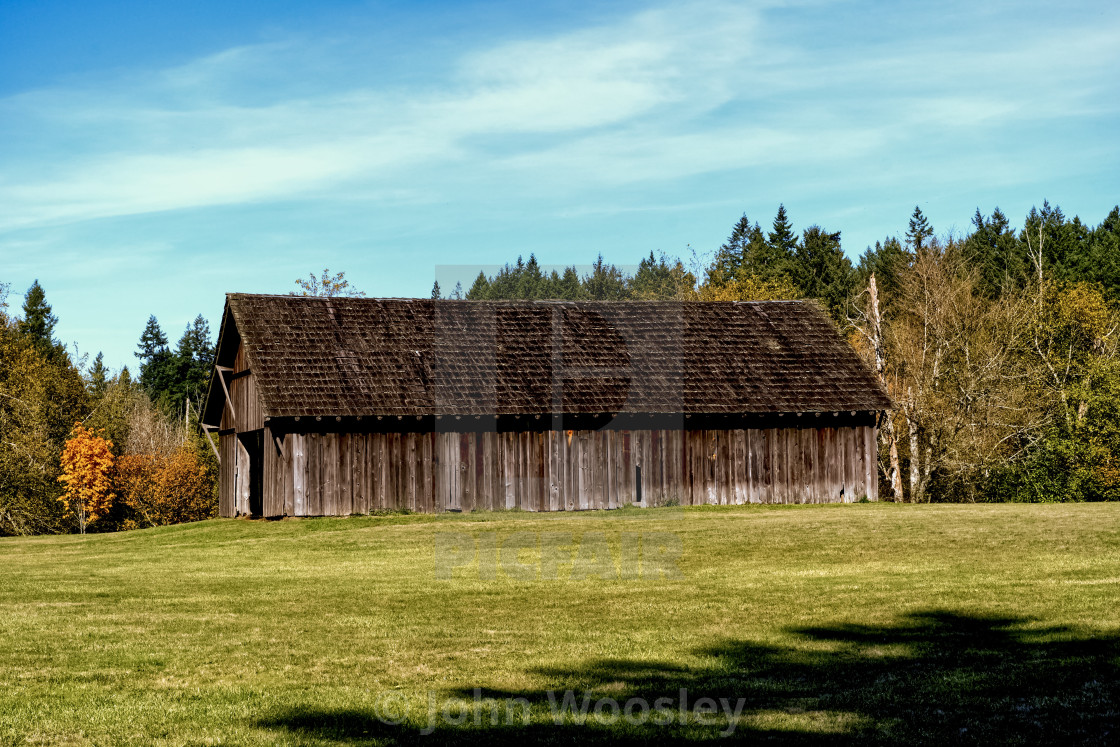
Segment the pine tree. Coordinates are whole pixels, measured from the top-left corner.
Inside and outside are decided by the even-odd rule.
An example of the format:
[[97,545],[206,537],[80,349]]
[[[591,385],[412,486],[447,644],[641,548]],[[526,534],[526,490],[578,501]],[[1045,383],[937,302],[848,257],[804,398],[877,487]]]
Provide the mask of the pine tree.
[[441,293],[439,283],[437,279],[433,285],[431,293],[431,300],[439,300],[441,297]]
[[1113,301],[1120,300],[1120,207],[1114,207],[1107,217],[1092,231],[1088,241],[1089,245],[1086,253],[1084,274],[1089,278],[1104,287]]
[[726,242],[717,250],[715,258],[707,273],[709,281],[717,283],[732,280],[744,265],[752,261],[752,258],[759,254],[759,248],[765,245],[763,235],[757,223],[751,224],[745,212],[734,226]]
[[468,292],[466,298],[469,300],[490,300],[491,296],[491,284],[484,271],[480,271],[474,282]]
[[627,290],[623,274],[614,264],[608,266],[600,253],[592,267],[592,273],[583,280],[583,291],[586,297],[592,300],[624,300],[627,296]]
[[109,370],[104,364],[103,357],[103,353],[99,351],[90,367],[88,375],[87,387],[91,397],[98,400],[104,393],[109,383]]
[[803,238],[796,249],[791,275],[795,283],[805,295],[821,300],[838,323],[846,323],[846,304],[856,287],[857,277],[850,261],[845,255],[841,247],[840,232],[833,233],[825,231],[818,226],[812,226],[804,231]]
[[1018,241],[1005,215],[996,207],[989,220],[985,218],[978,208],[973,218],[973,232],[964,243],[970,260],[979,270],[980,275],[978,285],[980,291],[989,298],[997,298],[1003,291],[1022,286],[1029,276],[1029,263],[1024,244]]
[[763,241],[760,230],[754,234],[750,242],[745,248],[742,269],[746,274],[753,276],[765,282],[790,281],[791,268],[798,241],[783,204],[781,204],[773,223],[773,229]]
[[923,247],[927,238],[933,236],[934,230],[917,205],[914,212],[910,219],[908,231],[906,235],[907,244],[915,252],[920,251]]
[[567,266],[554,290],[556,298],[566,300],[578,300],[583,298],[583,290],[581,281],[578,272],[574,266]]
[[877,241],[874,248],[868,247],[861,256],[856,270],[858,286],[862,287],[867,285],[873,273],[877,279],[877,287],[881,295],[883,309],[889,311],[898,298],[900,273],[909,263],[912,257],[903,247],[897,237],[888,237],[883,242]]
[[187,325],[174,353],[167,364],[168,378],[162,393],[164,401],[169,405],[174,413],[181,413],[188,398],[195,402],[199,402],[205,393],[214,359],[214,348],[210,341],[209,323],[202,315],[198,315],[192,323]]
[[140,371],[139,382],[142,387],[154,401],[158,401],[163,393],[167,392],[174,379],[174,361],[168,346],[168,341],[155,316],[151,315],[140,338],[136,355],[140,360]]
[[797,237],[788,218],[784,204],[780,204],[779,209],[773,223],[773,230],[767,235],[767,242],[775,256],[790,257],[797,248]]
[[536,299],[544,296],[544,277],[534,253],[530,255],[528,262],[521,266],[516,285],[516,297],[523,299]]
[[53,314],[51,305],[47,303],[44,291],[36,279],[26,293],[23,308],[23,318],[18,325],[18,331],[31,338],[39,349],[45,352],[53,352],[61,347],[54,339],[54,329],[58,321],[57,316]]

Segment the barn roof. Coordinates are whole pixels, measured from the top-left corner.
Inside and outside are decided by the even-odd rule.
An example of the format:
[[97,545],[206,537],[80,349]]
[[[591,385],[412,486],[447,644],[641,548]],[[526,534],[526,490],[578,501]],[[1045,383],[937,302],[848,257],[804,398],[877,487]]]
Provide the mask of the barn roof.
[[[242,340],[266,417],[401,415],[487,415],[625,413],[694,413],[717,414],[887,410],[891,405],[886,393],[823,311],[812,302],[650,302],[474,301],[338,298],[229,294],[219,342],[218,364],[229,366]],[[221,416],[222,389],[212,382],[206,421],[214,424]]]

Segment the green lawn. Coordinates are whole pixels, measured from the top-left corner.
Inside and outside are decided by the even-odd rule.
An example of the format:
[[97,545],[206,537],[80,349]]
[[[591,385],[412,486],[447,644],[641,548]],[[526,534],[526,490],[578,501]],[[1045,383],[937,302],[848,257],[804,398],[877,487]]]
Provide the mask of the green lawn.
[[[694,705],[701,697],[743,706],[730,739],[796,742],[1120,742],[1120,504],[949,506],[858,505],[655,509],[563,515],[495,514],[373,517],[272,522],[227,520],[122,534],[0,540],[0,744],[396,744],[718,740],[730,727],[726,714],[697,715]],[[528,544],[512,577],[486,564],[460,567],[471,542],[506,541],[514,533]],[[603,717],[554,719],[552,701],[569,689]],[[570,578],[566,533],[581,541],[576,573],[609,572],[612,578]],[[620,578],[636,568],[629,546],[643,536],[643,578]],[[622,572],[590,553],[604,538]],[[613,718],[612,704],[629,702],[632,719]],[[669,698],[643,722],[640,706]],[[660,561],[675,577],[657,572],[653,549],[664,546]],[[549,562],[568,557],[554,575]]]

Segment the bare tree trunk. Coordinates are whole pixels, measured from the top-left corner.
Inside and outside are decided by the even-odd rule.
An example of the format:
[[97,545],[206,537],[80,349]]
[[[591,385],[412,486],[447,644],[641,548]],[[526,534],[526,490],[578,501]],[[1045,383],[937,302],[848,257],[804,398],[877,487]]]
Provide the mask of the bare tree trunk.
[[909,464],[910,502],[920,502],[920,492],[919,485],[921,468],[920,467],[919,431],[915,416],[916,406],[911,388],[907,388],[907,402],[903,409],[907,420],[909,433]]
[[[881,383],[886,387],[885,362],[886,354],[882,331],[882,325],[876,279],[872,273],[869,283],[870,312],[869,316],[870,328],[870,341],[874,351],[875,359],[876,373]],[[888,478],[892,500],[896,502],[904,501],[901,479],[901,473],[898,452],[898,440],[892,414],[888,412],[883,421],[884,436],[889,448],[889,467]]]

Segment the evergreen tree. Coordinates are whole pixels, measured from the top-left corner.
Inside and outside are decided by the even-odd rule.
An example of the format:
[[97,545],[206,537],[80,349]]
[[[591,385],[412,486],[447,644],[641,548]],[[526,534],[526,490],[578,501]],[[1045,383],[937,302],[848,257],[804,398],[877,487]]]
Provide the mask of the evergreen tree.
[[880,293],[881,302],[885,310],[890,308],[897,298],[900,285],[899,281],[900,273],[911,261],[912,255],[907,252],[900,241],[895,237],[889,237],[882,242],[877,241],[874,248],[868,247],[861,256],[856,271],[858,289],[866,287],[871,275],[875,274]]
[[1088,247],[1085,254],[1084,267],[1084,275],[1092,281],[1100,284],[1113,301],[1120,300],[1120,207],[1114,207],[1104,221],[1093,230],[1088,238]]
[[764,281],[790,280],[790,272],[798,241],[783,204],[781,204],[772,226],[773,230],[767,235],[765,241],[760,240],[761,231],[753,236],[751,242],[746,246],[742,267],[745,272]]
[[457,282],[450,296],[451,299],[456,300],[463,300],[463,295],[462,286],[461,282]]
[[23,318],[18,324],[19,332],[29,337],[41,351],[52,355],[62,351],[60,346],[54,338],[54,329],[57,323],[57,316],[52,313],[52,307],[46,300],[44,291],[36,279],[26,293],[23,308]]
[[139,382],[142,387],[154,401],[160,400],[160,395],[170,389],[175,377],[173,356],[168,348],[168,341],[155,316],[151,315],[140,338],[136,355],[140,360],[140,371]]
[[744,265],[753,262],[765,245],[763,234],[757,223],[752,225],[744,212],[734,227],[726,242],[717,250],[715,258],[707,273],[710,282],[723,282],[734,278]]
[[774,255],[791,256],[797,247],[797,237],[788,218],[784,204],[780,204],[779,209],[773,223],[773,230],[767,235],[767,242]]
[[168,382],[168,389],[162,394],[174,413],[181,413],[188,398],[197,403],[204,396],[214,362],[214,348],[210,341],[209,323],[199,314],[192,323],[186,326],[169,366],[174,373],[173,379]]
[[965,247],[973,264],[980,269],[979,290],[989,298],[996,298],[1005,290],[1022,286],[1029,274],[1029,261],[1024,246],[1016,237],[1005,215],[996,207],[990,218],[985,219],[978,208],[973,218],[973,232],[965,241]]
[[566,267],[554,290],[554,297],[559,299],[568,300],[578,300],[583,298],[583,290],[581,281],[578,272],[574,266]]
[[846,303],[855,289],[856,275],[851,262],[844,254],[841,247],[840,232],[833,233],[825,231],[818,226],[812,226],[804,231],[802,241],[797,245],[791,274],[793,280],[804,295],[821,300],[835,320],[842,324],[846,322]]
[[109,370],[104,364],[103,357],[103,353],[99,351],[90,367],[88,375],[87,386],[91,398],[95,399],[100,399],[109,383]]
[[545,296],[545,280],[534,254],[530,254],[529,261],[520,267],[520,272],[516,281],[516,297],[523,299],[537,299]]
[[627,290],[623,273],[613,264],[609,265],[605,263],[603,256],[600,253],[592,267],[592,273],[584,279],[583,284],[584,296],[592,300],[624,300],[627,296]]
[[441,297],[440,287],[437,279],[433,285],[431,293],[431,300],[439,300]]
[[490,282],[483,271],[480,271],[478,275],[467,294],[466,298],[469,300],[490,300],[491,292]]
[[1044,273],[1058,282],[1073,282],[1083,279],[1082,273],[1087,269],[1084,255],[1088,253],[1089,233],[1077,218],[1074,223],[1067,221],[1060,207],[1051,207],[1045,199],[1041,211],[1033,206],[1024,222],[1024,227],[1019,236],[1027,252],[1032,272],[1037,272],[1037,256],[1041,249]]
[[690,290],[695,286],[695,277],[686,271],[680,260],[671,260],[663,253],[658,259],[651,250],[649,256],[641,261],[635,274],[627,281],[629,297],[639,300],[669,300],[682,298],[686,288]]
[[915,209],[910,219],[909,224],[909,228],[906,235],[907,244],[912,250],[916,252],[921,250],[925,244],[925,239],[934,235],[934,230],[917,205]]

